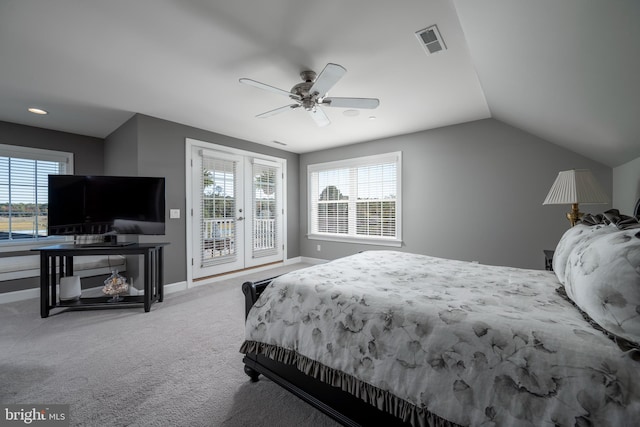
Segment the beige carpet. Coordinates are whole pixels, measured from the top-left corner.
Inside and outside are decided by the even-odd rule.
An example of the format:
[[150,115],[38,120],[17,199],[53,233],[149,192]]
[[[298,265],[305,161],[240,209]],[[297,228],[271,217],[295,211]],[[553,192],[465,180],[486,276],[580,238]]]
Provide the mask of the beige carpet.
[[155,304],[148,314],[141,308],[63,312],[41,320],[38,299],[0,305],[0,404],[70,404],[71,425],[85,426],[337,426],[335,422],[262,376],[258,383],[251,383],[243,371],[242,356],[238,351],[243,338],[244,298],[241,289],[241,282],[268,277],[303,266],[298,264],[199,287],[167,295],[164,302]]

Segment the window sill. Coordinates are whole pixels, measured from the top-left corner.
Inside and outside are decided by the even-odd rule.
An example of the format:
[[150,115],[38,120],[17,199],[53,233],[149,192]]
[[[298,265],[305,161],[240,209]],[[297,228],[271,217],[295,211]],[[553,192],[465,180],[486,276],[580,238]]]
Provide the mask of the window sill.
[[398,247],[402,247],[402,240],[395,239],[381,238],[370,238],[346,236],[329,235],[319,234],[307,234],[307,238],[311,240],[317,240],[337,242],[346,243],[361,244],[383,246]]

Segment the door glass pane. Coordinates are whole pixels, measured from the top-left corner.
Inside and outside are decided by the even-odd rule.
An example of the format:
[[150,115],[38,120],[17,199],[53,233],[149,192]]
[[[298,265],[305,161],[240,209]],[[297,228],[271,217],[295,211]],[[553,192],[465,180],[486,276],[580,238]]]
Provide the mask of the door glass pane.
[[264,256],[272,255],[277,253],[278,237],[277,220],[278,213],[277,198],[277,186],[278,170],[276,167],[259,164],[253,164],[252,182],[253,208],[252,222],[253,226],[252,233],[252,253],[254,258]]
[[220,262],[226,262],[231,258],[235,258],[236,254],[236,165],[235,161],[203,157],[202,161],[201,233],[202,266],[214,264]]

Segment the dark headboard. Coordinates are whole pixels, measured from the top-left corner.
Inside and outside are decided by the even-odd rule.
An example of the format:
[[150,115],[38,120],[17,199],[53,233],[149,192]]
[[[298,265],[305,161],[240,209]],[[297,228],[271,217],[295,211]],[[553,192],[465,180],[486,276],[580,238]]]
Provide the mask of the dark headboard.
[[639,199],[636,204],[635,209],[634,215],[637,216],[639,216],[640,214],[640,199]]

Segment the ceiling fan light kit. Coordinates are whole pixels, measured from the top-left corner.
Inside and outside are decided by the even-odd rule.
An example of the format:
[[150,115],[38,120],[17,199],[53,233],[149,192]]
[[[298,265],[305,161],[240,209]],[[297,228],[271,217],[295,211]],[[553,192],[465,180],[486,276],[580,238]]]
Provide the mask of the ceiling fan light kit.
[[304,70],[299,74],[303,82],[294,85],[290,91],[283,90],[251,79],[241,78],[239,82],[275,93],[286,95],[297,103],[277,108],[258,115],[256,117],[265,118],[301,107],[308,112],[319,127],[330,125],[330,120],[320,106],[353,109],[374,109],[378,107],[380,101],[375,98],[361,98],[327,97],[328,91],[343,77],[347,70],[339,64],[328,63],[319,75],[310,70]]

